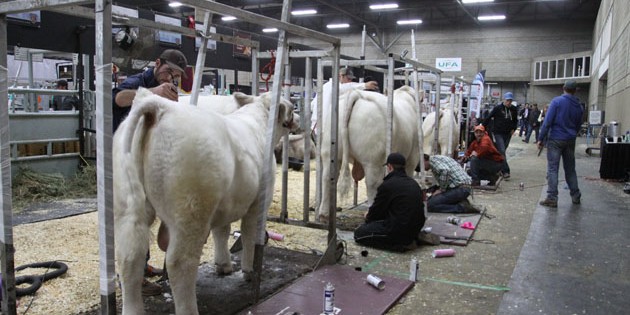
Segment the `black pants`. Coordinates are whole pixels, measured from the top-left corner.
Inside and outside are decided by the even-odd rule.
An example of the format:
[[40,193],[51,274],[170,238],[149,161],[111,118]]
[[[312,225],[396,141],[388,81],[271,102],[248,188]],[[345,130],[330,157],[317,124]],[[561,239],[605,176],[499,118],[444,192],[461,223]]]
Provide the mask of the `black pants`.
[[415,239],[411,239],[405,242],[400,240],[400,237],[393,237],[387,232],[386,221],[372,221],[374,222],[365,223],[358,227],[354,232],[354,241],[365,246],[381,249],[399,252],[407,251],[406,245],[410,245]]

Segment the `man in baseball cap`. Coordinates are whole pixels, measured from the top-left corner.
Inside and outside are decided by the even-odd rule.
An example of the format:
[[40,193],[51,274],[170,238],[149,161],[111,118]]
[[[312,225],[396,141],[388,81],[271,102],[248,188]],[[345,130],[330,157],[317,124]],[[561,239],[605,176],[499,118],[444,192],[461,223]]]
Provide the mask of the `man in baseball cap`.
[[500,171],[503,164],[504,158],[497,150],[493,143],[492,139],[487,134],[484,126],[480,125],[474,127],[475,140],[471,142],[463,158],[463,161],[470,161],[470,175],[472,179],[472,186],[480,186],[480,180],[489,180],[489,185],[494,186],[499,178],[498,172]]
[[365,222],[354,231],[354,238],[356,242],[362,245],[393,251],[400,252],[415,248],[417,239],[426,219],[424,212],[424,204],[422,200],[422,190],[414,179],[408,176],[405,170],[406,159],[402,154],[395,152],[389,155],[386,160],[387,172],[382,184],[378,188],[374,201],[365,216]]
[[141,73],[129,76],[127,79],[114,88],[112,97],[113,101],[113,130],[115,132],[119,125],[129,112],[138,87],[148,88],[153,93],[173,101],[178,101],[178,86],[182,77],[186,78],[185,70],[187,66],[187,59],[183,53],[174,49],[168,49],[163,51],[155,61],[155,66]]

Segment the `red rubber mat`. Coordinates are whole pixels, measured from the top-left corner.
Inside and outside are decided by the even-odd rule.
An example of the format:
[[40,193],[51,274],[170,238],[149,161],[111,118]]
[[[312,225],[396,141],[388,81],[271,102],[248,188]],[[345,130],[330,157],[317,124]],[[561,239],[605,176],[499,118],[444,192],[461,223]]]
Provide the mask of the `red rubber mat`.
[[383,314],[388,310],[409,290],[414,286],[414,282],[387,276],[375,275],[385,282],[384,288],[380,290],[366,282],[368,273],[357,271],[347,266],[339,265],[334,265],[323,267],[301,278],[265,301],[249,309],[244,310],[241,314],[247,314],[249,310],[254,315],[315,315],[323,313],[324,297],[324,287],[328,281],[335,286],[334,302],[335,314],[360,314],[364,315]]

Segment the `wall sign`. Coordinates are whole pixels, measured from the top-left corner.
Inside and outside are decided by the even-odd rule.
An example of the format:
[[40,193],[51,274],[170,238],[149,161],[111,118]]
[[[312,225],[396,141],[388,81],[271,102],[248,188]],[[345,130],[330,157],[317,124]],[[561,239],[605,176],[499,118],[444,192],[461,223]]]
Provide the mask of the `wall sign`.
[[461,71],[461,69],[462,63],[461,58],[436,58],[436,68],[446,72],[454,72]]

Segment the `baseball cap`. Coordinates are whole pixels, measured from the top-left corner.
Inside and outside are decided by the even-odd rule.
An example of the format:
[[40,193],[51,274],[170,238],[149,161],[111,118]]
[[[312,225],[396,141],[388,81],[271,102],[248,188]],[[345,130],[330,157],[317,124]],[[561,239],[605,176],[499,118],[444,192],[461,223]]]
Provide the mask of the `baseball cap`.
[[184,69],[187,67],[187,59],[181,51],[173,49],[168,49],[163,51],[159,58],[165,61],[172,69],[181,71],[184,78],[188,78]]
[[385,165],[389,164],[396,165],[405,166],[406,161],[405,157],[402,154],[395,152],[388,155],[386,163]]
[[513,93],[511,92],[506,92],[503,97],[506,100],[513,100]]
[[353,73],[352,69],[348,68],[340,68],[339,73],[341,75],[345,75],[350,79],[354,79],[355,77]]
[[474,131],[480,130],[485,132],[485,127],[482,125],[478,125],[474,127]]
[[568,89],[576,89],[577,85],[576,81],[574,80],[567,80],[564,84],[563,88]]

